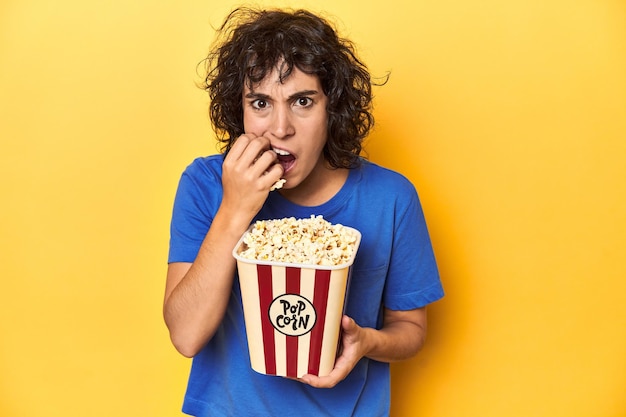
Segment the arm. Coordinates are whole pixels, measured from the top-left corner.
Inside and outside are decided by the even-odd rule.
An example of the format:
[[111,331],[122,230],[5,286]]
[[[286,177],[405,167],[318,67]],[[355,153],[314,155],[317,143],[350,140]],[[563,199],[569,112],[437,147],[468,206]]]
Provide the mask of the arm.
[[244,135],[237,139],[223,164],[222,182],[223,188],[222,202],[215,216],[193,263],[173,263],[168,266],[163,312],[165,321],[170,333],[170,337],[177,350],[185,356],[192,357],[210,340],[223,318],[231,292],[236,264],[231,253],[237,242],[261,207],[267,197],[271,186],[282,174],[282,167],[276,163],[276,154],[269,150],[269,140],[251,135]]
[[222,320],[230,294],[234,276],[235,262],[231,254],[232,249],[247,226],[245,219],[231,221],[226,211],[220,208],[204,240],[194,263],[173,263],[168,266],[164,307],[164,318],[169,330],[172,342],[178,351],[185,356],[193,357],[212,336]]
[[426,307],[405,311],[384,310],[384,324],[380,330],[360,327],[350,318],[345,315],[342,319],[342,350],[340,355],[337,359],[334,368],[328,376],[322,377],[311,375],[305,375],[300,379],[304,382],[318,388],[330,388],[334,386],[346,377],[362,357],[367,357],[371,359],[383,362],[393,362],[407,359],[415,355],[422,347],[425,339],[427,326]]

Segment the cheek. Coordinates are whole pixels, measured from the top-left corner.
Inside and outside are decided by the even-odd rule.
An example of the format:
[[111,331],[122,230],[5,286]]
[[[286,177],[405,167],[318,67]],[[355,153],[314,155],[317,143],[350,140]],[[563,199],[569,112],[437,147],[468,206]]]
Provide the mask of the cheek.
[[317,134],[319,146],[323,148],[325,145],[328,139],[328,129],[327,120],[324,118],[325,119],[318,124]]
[[258,118],[250,117],[245,110],[243,116],[243,127],[245,133],[252,133],[260,137],[264,131],[264,127]]

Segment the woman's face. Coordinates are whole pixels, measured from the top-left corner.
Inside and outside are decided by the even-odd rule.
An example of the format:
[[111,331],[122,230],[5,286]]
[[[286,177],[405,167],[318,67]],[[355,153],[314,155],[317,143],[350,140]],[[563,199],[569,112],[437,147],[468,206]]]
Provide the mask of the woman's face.
[[327,169],[323,154],[323,150],[327,140],[327,98],[323,91],[319,78],[294,68],[288,78],[281,81],[277,70],[275,70],[259,83],[250,87],[245,85],[243,93],[243,111],[244,131],[270,139],[272,148],[277,154],[284,171],[283,178],[287,181],[282,189],[289,190],[311,182],[306,180],[315,177],[320,177],[321,172]]

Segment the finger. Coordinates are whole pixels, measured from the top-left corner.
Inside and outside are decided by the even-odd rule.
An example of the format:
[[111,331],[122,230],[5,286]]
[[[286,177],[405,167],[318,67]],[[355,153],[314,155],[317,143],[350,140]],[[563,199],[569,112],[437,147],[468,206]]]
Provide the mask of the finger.
[[239,162],[247,166],[251,166],[255,164],[259,159],[267,153],[270,157],[270,162],[277,158],[277,155],[271,150],[270,143],[268,139],[263,137],[256,137],[248,141],[247,145],[239,157]]
[[343,331],[349,333],[354,332],[357,328],[358,327],[355,321],[350,317],[346,315],[345,314],[342,318],[341,324]]
[[263,153],[271,149],[269,139],[263,137],[259,137],[250,133],[246,133],[237,138],[226,157],[227,160],[242,166],[248,167],[252,166]]
[[282,188],[286,181],[287,180],[281,179],[284,172],[282,165],[278,163],[273,163],[264,174],[270,182],[270,191],[273,191]]
[[[277,154],[271,150],[266,150],[261,152],[257,158],[253,161],[252,165],[247,168],[255,177],[262,177],[272,184],[279,179],[283,172],[282,166],[278,162]],[[244,162],[241,164],[245,166]]]
[[348,373],[344,370],[340,368],[335,367],[328,375],[321,377],[315,375],[309,374],[304,375],[300,378],[301,382],[305,383],[316,388],[331,388],[335,386],[346,377]]
[[[275,151],[274,151],[269,148],[261,148],[256,156],[252,162],[253,166],[257,164],[266,168],[267,171],[270,167],[278,162],[278,157]],[[252,154],[252,151],[249,152]]]
[[299,380],[304,383],[316,388],[331,388],[337,384],[330,381],[328,377],[319,377],[311,374],[307,374],[302,376]]
[[236,160],[239,159],[250,143],[250,142],[256,138],[256,135],[249,133],[238,136],[240,137],[236,138],[227,155],[232,159]]

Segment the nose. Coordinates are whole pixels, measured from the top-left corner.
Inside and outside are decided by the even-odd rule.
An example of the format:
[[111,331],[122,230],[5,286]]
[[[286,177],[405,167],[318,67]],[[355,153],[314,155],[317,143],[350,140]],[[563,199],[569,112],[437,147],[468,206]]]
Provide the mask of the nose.
[[269,128],[269,133],[278,139],[285,139],[291,136],[295,133],[295,130],[290,109],[286,106],[276,106],[272,113],[272,117]]

